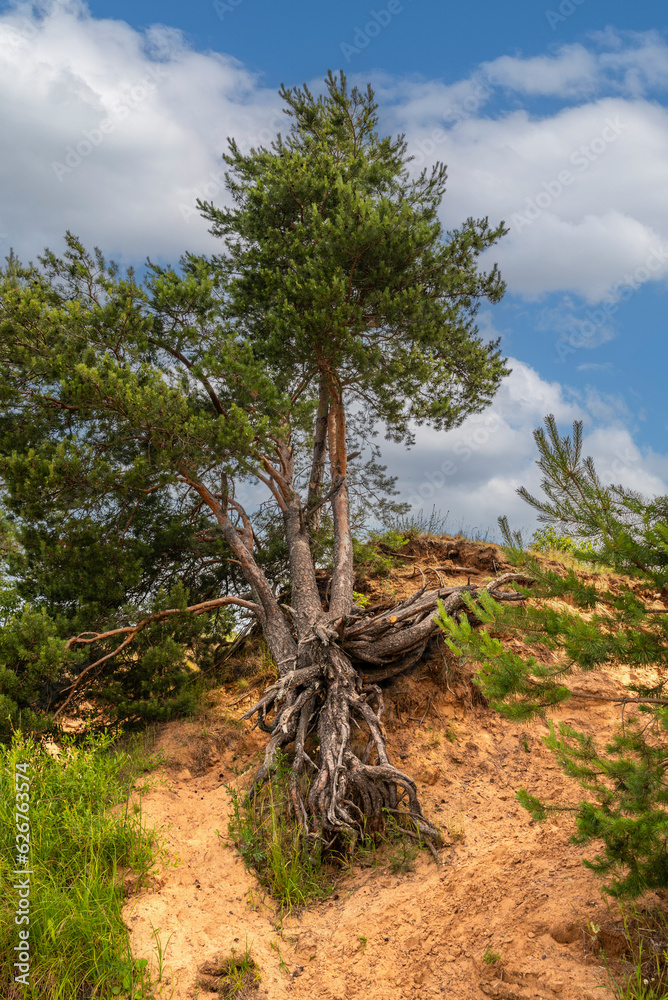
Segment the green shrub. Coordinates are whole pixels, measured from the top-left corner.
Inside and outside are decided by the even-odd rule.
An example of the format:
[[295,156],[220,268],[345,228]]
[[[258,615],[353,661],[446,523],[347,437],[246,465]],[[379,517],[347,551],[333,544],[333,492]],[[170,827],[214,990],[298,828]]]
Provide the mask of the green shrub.
[[553,551],[566,553],[586,561],[588,557],[594,556],[596,551],[591,543],[585,540],[579,540],[558,532],[554,525],[548,525],[535,531],[530,542],[530,549],[537,552],[546,553]]
[[[86,695],[96,697],[106,706],[106,717],[111,722],[156,722],[190,714],[198,707],[204,686],[203,671],[214,666],[217,650],[227,637],[234,619],[226,608],[212,614],[195,617],[185,612],[150,624],[138,633],[133,643],[101,664],[87,680]],[[45,609],[27,605],[7,610],[0,633],[0,741],[8,741],[14,728],[37,734],[53,729],[52,712],[62,704],[79,673],[89,665],[112,653],[122,643],[123,635],[116,634],[93,644],[66,648],[72,623],[61,616],[50,616]],[[181,584],[168,591],[159,590],[148,611],[139,614],[139,620],[149,613],[173,608],[186,609],[189,594]]]
[[57,623],[42,610],[37,610],[26,605],[7,616],[0,631],[0,742],[11,738],[12,730],[19,727],[28,731],[38,732],[48,729],[49,719],[43,710],[48,706],[49,696],[63,671],[74,666],[81,657],[71,651],[67,651]]
[[383,532],[377,531],[370,531],[365,541],[353,538],[353,560],[355,568],[365,575],[375,577],[385,575],[393,568],[401,563],[396,556],[400,549],[408,543],[409,539],[394,529],[389,529]]

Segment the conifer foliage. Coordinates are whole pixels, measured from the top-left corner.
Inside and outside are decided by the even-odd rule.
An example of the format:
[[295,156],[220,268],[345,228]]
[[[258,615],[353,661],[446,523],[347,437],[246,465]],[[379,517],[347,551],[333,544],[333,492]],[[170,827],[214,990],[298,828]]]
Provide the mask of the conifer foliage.
[[[96,678],[129,707],[133,697],[147,701],[164,665],[171,665],[162,696],[179,697],[175,683],[186,647],[195,653],[230,627],[214,617],[233,608],[260,623],[279,676],[249,713],[268,737],[266,756],[253,787],[265,781],[279,751],[291,752],[291,804],[306,835],[328,841],[382,825],[386,808],[418,822],[428,838],[437,832],[423,819],[413,780],[389,763],[382,730],[382,680],[416,663],[436,627],[431,617],[439,596],[461,605],[461,591],[422,591],[395,611],[379,616],[354,606],[350,483],[362,481],[350,451],[354,425],[382,422],[395,440],[410,442],[414,423],[448,429],[488,405],[507,370],[496,344],[480,340],[474,320],[480,300],[498,301],[504,288],[495,265],[485,274],[477,259],[503,236],[504,228],[468,218],[460,229],[444,234],[437,213],[445,188],[444,166],[411,177],[405,140],[378,137],[375,99],[330,74],[322,97],[303,89],[282,90],[288,130],[269,147],[243,152],[233,140],[226,155],[228,206],[199,205],[223,246],[211,259],[187,254],[179,271],[154,265],[143,287],[69,236],[63,259],[47,251],[38,268],[9,261],[0,290],[0,352],[4,409],[2,473],[7,503],[19,541],[13,565],[20,593],[52,618],[62,639],[62,671],[51,703],[58,711]],[[280,526],[286,568],[282,580],[272,575],[261,525]],[[254,516],[259,487],[275,513]],[[318,587],[317,560],[329,570],[326,591]]]
[[[582,424],[575,422],[572,436],[561,437],[552,415],[536,433],[544,496],[538,499],[522,488],[519,494],[539,512],[539,519],[576,540],[575,553],[588,563],[623,575],[613,583],[604,573],[585,582],[573,568],[564,573],[546,571],[537,556],[525,551],[520,537],[509,530],[507,519],[499,519],[513,562],[535,581],[531,588],[517,587],[525,597],[561,599],[566,606],[542,603],[502,606],[487,594],[464,598],[468,610],[484,628],[474,629],[465,614],[458,621],[441,612],[440,624],[450,648],[480,664],[478,681],[494,708],[517,721],[541,714],[570,697],[573,672],[623,664],[635,668],[652,667],[659,680],[631,685],[628,697],[618,699],[623,710],[618,733],[607,743],[564,724],[551,727],[546,741],[566,773],[581,782],[585,795],[576,812],[576,843],[587,844],[600,837],[603,851],[585,864],[606,880],[606,889],[614,896],[636,896],[647,889],[668,889],[668,632],[668,497],[657,497],[650,501],[623,487],[603,485],[590,458],[582,459]],[[515,635],[555,652],[544,663],[535,657],[524,657],[505,647],[503,639]],[[549,810],[560,809],[559,803],[543,803],[523,788],[517,798],[540,820]]]

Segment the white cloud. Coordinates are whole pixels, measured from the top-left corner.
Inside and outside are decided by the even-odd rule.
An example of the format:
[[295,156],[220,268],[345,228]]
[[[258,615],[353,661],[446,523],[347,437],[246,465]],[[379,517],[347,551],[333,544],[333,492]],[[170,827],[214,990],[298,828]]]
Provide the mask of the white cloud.
[[554,414],[562,433],[570,433],[574,419],[584,421],[583,456],[592,455],[603,482],[620,483],[650,496],[667,493],[668,457],[638,448],[627,425],[631,418],[624,401],[589,390],[581,396],[559,383],[544,381],[532,367],[511,357],[512,374],[504,380],[491,406],[483,413],[471,416],[457,429],[443,433],[421,427],[415,447],[408,451],[386,442],[382,453],[390,471],[402,469],[398,486],[402,495],[415,509],[449,511],[449,527],[454,531],[461,525],[497,534],[497,516],[508,514],[513,527],[532,532],[537,524],[533,510],[515,492],[522,485],[539,496],[542,475],[536,464],[539,455],[532,433],[549,413]]
[[[400,107],[393,107],[393,115],[408,134],[410,148],[416,155],[416,168],[439,159],[448,164],[449,184],[441,213],[447,229],[457,225],[467,216],[488,217],[493,223],[504,219],[511,231],[487,256],[499,263],[510,290],[530,299],[558,291],[575,293],[594,303],[615,295],[615,286],[626,282],[654,254],[652,269],[639,281],[665,281],[668,271],[668,187],[661,181],[668,156],[668,110],[649,101],[605,97],[538,118],[522,110],[494,119],[472,115],[451,129],[439,122],[436,106],[430,127],[415,128],[409,119],[401,121]],[[418,100],[414,94],[407,99],[409,108]]]
[[542,55],[528,58],[503,56],[482,65],[489,79],[495,79],[499,86],[530,96],[585,97],[604,89],[636,97],[656,88],[665,88],[668,83],[668,47],[658,32],[624,32],[610,28],[605,31],[596,33],[591,36],[592,47],[587,48],[581,44],[565,44],[553,55]]
[[39,20],[17,10],[0,15],[0,130],[9,144],[0,164],[0,188],[5,196],[0,207],[0,224],[6,246],[12,245],[21,256],[34,256],[47,244],[54,245],[69,227],[88,244],[95,243],[125,259],[174,258],[186,249],[209,250],[216,246],[199,216],[188,212],[197,195],[219,197],[222,191],[220,158],[227,134],[236,136],[242,145],[269,137],[279,102],[275,93],[261,88],[254,77],[230,56],[193,52],[178,31],[157,25],[140,33],[121,21],[95,19],[75,0],[52,6]]
[[668,480],[668,457],[658,454],[650,449],[641,449],[635,442],[629,429],[619,422],[612,422],[592,430],[585,439],[583,451],[594,456],[598,473],[603,482],[618,484],[637,491],[647,497],[665,495],[668,491],[666,484]]
[[593,91],[598,83],[599,69],[596,55],[581,45],[575,44],[562,47],[556,56],[541,56],[523,59],[506,55],[484,64],[488,76],[502,86],[517,92],[533,95],[557,95],[562,97],[579,95]]
[[634,279],[634,272],[645,267],[648,260],[656,263],[656,270],[650,271],[645,280],[664,281],[668,272],[668,241],[650,227],[619,211],[611,209],[598,215],[589,213],[577,221],[570,221],[548,212],[538,223],[510,236],[507,246],[490,255],[502,262],[503,276],[513,291],[531,299],[546,293],[567,290],[576,293],[593,303],[614,297],[614,288],[619,285],[627,285],[633,289],[644,282]]
[[[243,145],[266,143],[283,122],[278,97],[230,55],[194,52],[178,31],[161,25],[139,32],[120,20],[95,19],[78,0],[47,4],[38,19],[23,5],[0,14],[0,124],[6,147],[0,166],[0,241],[24,257],[34,257],[46,244],[57,250],[66,228],[122,260],[175,259],[185,249],[205,252],[217,247],[194,208],[196,197],[224,201],[221,155],[231,134]],[[531,299],[558,291],[574,293],[593,303],[615,296],[615,287],[644,266],[649,254],[660,253],[642,281],[664,281],[668,267],[668,188],[664,183],[668,148],[668,111],[641,95],[668,82],[668,48],[659,35],[606,31],[584,45],[565,46],[552,55],[503,57],[481,66],[470,78],[447,85],[438,80],[398,79],[385,73],[378,80],[384,125],[405,130],[419,164],[440,158],[449,164],[449,187],[441,213],[448,229],[470,215],[508,221],[512,231],[489,256],[500,263],[510,290]],[[502,108],[544,93],[563,98],[563,109],[539,116]],[[493,105],[496,117],[483,116]]]
[[656,88],[665,89],[668,84],[668,47],[657,31],[650,31],[642,33],[622,32],[609,28],[605,31],[594,35],[593,39],[611,50],[599,53],[599,63],[608,80],[617,79],[622,89],[635,96]]

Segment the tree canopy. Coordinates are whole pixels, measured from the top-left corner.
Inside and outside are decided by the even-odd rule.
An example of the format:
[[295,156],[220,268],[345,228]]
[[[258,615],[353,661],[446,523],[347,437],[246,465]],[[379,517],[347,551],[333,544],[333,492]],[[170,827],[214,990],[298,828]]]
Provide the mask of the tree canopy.
[[[233,139],[226,154],[228,206],[199,205],[224,249],[209,258],[186,254],[179,270],[151,263],[143,285],[68,234],[63,257],[46,250],[37,267],[10,258],[0,277],[1,445],[0,472],[16,546],[9,558],[19,595],[62,642],[62,661],[44,673],[57,711],[95,677],[130,713],[133,699],[150,700],[150,669],[169,663],[162,694],[178,700],[186,647],[198,658],[231,630],[230,607],[257,618],[281,678],[253,711],[270,736],[261,783],[279,749],[295,743],[295,776],[305,767],[304,740],[317,728],[321,770],[305,798],[294,784],[294,810],[310,831],[361,829],[361,815],[397,805],[397,785],[408,795],[411,815],[421,816],[412,781],[389,765],[379,725],[382,697],[364,684],[361,663],[385,666],[394,658],[409,666],[435,626],[417,603],[393,640],[375,648],[367,624],[354,619],[350,483],[366,477],[350,447],[362,422],[367,439],[377,422],[394,438],[410,444],[413,425],[427,422],[444,431],[487,406],[507,371],[496,342],[483,342],[474,323],[480,301],[501,299],[504,287],[495,265],[485,274],[477,261],[506,231],[482,218],[445,234],[437,215],[447,177],[443,165],[412,175],[405,139],[379,138],[375,97],[330,74],[323,95],[282,88],[289,131],[267,147],[242,152]],[[360,760],[350,749],[350,712],[370,728],[368,759]],[[278,527],[285,553],[286,578],[271,576],[271,541]],[[329,568],[326,593],[318,589],[317,561]],[[132,658],[145,642],[143,672]],[[256,488],[262,488],[274,514],[260,504]],[[382,468],[367,463],[366,476],[381,476]]]

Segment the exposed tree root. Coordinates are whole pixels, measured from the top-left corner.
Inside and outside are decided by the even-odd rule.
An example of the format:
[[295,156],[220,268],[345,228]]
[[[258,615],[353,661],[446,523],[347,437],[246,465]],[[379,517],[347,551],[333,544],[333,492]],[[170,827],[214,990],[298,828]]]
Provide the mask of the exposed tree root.
[[[455,614],[464,607],[463,595],[483,589],[469,585],[428,590],[423,588],[398,607],[375,616],[360,614],[333,621],[325,614],[298,645],[296,660],[244,715],[244,720],[257,716],[256,725],[269,734],[264,760],[251,785],[251,796],[266,782],[278,752],[293,746],[294,754],[290,776],[291,807],[306,836],[330,845],[340,837],[353,841],[385,827],[387,813],[397,817],[410,835],[420,838],[435,853],[443,838],[438,828],[423,815],[414,780],[389,761],[382,724],[383,698],[379,682],[409,669],[419,660],[431,635],[439,628],[433,618],[438,601],[442,600],[447,614]],[[485,588],[499,600],[518,600],[519,594],[500,590],[505,583],[527,579],[519,574],[508,573],[488,583]],[[355,731],[367,734],[365,749],[356,753],[352,745]],[[317,732],[317,749],[307,753],[307,738]],[[378,669],[365,669],[369,663]]]

